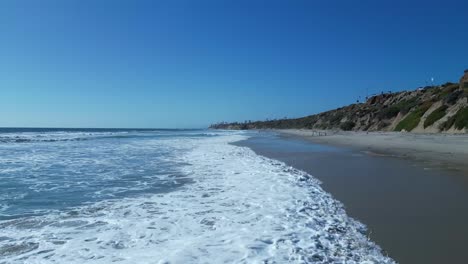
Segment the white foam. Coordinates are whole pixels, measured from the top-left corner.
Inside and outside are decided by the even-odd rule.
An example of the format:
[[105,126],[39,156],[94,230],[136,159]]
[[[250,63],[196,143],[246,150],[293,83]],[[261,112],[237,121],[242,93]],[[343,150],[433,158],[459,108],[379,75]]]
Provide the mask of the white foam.
[[205,138],[183,138],[167,140],[160,143],[177,148],[191,149],[177,159],[190,165],[179,168],[195,182],[168,193],[116,201],[107,201],[80,208],[72,212],[0,222],[1,236],[7,238],[0,241],[0,263],[41,263],[224,263],[388,263],[394,263],[391,259],[383,255],[379,247],[367,239],[364,226],[346,215],[342,205],[321,189],[317,180],[306,174],[277,161],[258,156],[250,149],[227,144],[246,138],[242,135],[229,135]]
[[129,133],[125,131],[113,132],[93,132],[73,131],[75,132],[67,131],[60,131],[52,132],[22,132],[0,133],[0,142],[12,143],[13,142],[21,143],[28,142],[47,142],[66,141],[83,140],[95,138],[100,138],[117,135],[124,135]]

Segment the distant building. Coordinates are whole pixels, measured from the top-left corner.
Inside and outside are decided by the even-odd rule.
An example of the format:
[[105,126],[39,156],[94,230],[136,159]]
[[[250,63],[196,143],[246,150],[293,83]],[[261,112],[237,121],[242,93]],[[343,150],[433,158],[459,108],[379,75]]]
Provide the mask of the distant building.
[[460,88],[468,88],[468,69],[464,71],[464,75],[461,78],[459,84],[460,82]]

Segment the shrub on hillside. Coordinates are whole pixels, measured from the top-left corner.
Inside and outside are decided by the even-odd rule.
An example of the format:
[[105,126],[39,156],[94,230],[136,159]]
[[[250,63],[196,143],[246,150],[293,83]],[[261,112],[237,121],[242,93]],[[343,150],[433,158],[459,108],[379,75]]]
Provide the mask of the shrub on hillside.
[[349,131],[353,129],[354,128],[356,124],[352,121],[347,121],[343,123],[340,126],[341,129],[345,131]]
[[412,112],[405,118],[396,126],[395,131],[402,131],[403,129],[409,132],[410,131],[414,129],[419,123],[421,118],[424,114],[430,107],[432,104],[432,102],[428,102],[420,106],[414,111]]
[[448,96],[452,93],[456,91],[459,87],[459,85],[458,84],[455,84],[448,86],[440,90],[439,97],[439,99],[442,99]]
[[337,112],[332,116],[330,117],[329,122],[332,126],[337,126],[340,122],[342,118],[343,120],[344,114],[343,112]]
[[391,125],[391,123],[387,121],[381,121],[383,122],[379,122],[377,128],[379,130],[381,130]]
[[418,101],[416,98],[411,98],[411,99],[403,101],[397,104],[397,107],[399,107],[402,114],[406,114],[413,108],[418,105],[419,102]]
[[397,116],[400,111],[400,109],[398,106],[394,105],[389,107],[388,107],[382,110],[378,115],[379,119],[390,119],[396,116]]
[[437,121],[439,120],[446,115],[446,109],[448,108],[446,105],[442,105],[431,113],[426,119],[424,123],[424,128],[425,128],[432,125],[433,124]]
[[461,90],[457,90],[459,91],[455,91],[445,96],[444,101],[447,104],[451,105],[455,104],[458,100],[460,98],[462,98],[464,92]]
[[379,120],[386,119],[390,119],[396,117],[400,112],[404,115],[408,113],[411,109],[418,105],[418,101],[416,97],[410,99],[402,101],[386,108],[378,112],[377,116]]
[[465,108],[460,109],[454,116],[450,117],[447,121],[442,124],[441,123],[440,129],[444,130],[448,130],[449,129],[453,126],[457,129],[459,129],[468,128],[468,107],[463,107]]
[[443,87],[452,86],[456,84],[457,83],[447,82],[441,86]]
[[466,107],[464,108],[459,110],[456,115],[454,125],[455,123],[455,128],[459,129],[468,128],[468,107]]

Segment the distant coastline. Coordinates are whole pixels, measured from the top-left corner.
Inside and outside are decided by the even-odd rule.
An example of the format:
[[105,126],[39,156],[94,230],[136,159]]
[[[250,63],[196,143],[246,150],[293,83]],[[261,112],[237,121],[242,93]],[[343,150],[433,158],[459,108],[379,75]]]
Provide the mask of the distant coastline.
[[223,122],[211,125],[211,129],[233,129],[237,130],[260,129],[305,129],[328,130],[357,131],[398,131],[420,133],[435,133],[462,134],[468,132],[468,70],[466,70],[458,83],[446,83],[442,85],[421,87],[411,91],[381,93],[367,98],[365,102],[359,102],[337,109],[300,118],[267,120],[263,121]]

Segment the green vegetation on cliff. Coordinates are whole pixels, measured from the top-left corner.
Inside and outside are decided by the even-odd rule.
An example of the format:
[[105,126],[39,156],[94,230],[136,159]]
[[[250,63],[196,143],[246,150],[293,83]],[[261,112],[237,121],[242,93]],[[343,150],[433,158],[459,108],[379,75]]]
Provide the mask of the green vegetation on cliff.
[[446,105],[442,105],[431,113],[427,118],[424,123],[424,128],[426,128],[432,125],[446,115],[446,111],[448,107]]
[[457,129],[459,129],[468,128],[468,107],[463,107],[465,108],[460,109],[456,114],[449,118],[446,122],[441,125],[441,129],[443,130],[447,130],[451,128],[453,126]]
[[395,131],[401,131],[403,130],[408,131],[412,131],[420,122],[421,118],[424,114],[430,107],[432,104],[432,102],[426,102],[426,103],[418,107],[405,118],[396,126]]

